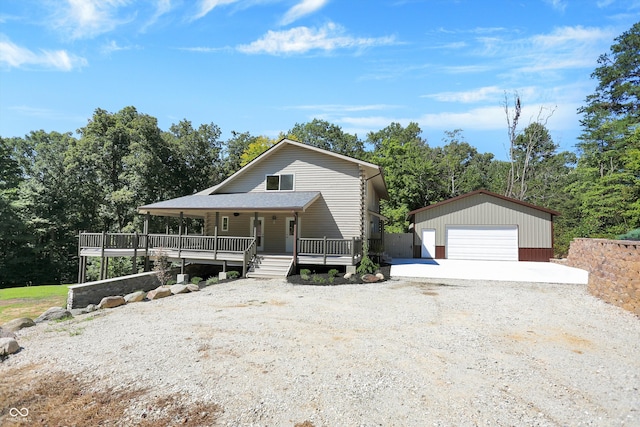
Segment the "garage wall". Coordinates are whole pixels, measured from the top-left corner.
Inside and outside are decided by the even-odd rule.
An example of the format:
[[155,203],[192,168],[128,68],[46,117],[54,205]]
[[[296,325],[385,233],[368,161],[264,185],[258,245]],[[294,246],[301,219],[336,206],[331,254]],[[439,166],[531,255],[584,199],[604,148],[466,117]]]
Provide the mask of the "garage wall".
[[[484,194],[477,194],[460,200],[420,212],[415,214],[415,223],[416,235],[419,240],[423,228],[436,228],[436,246],[445,246],[445,225],[518,225],[519,231],[519,248],[552,248],[552,229],[551,214]],[[420,245],[421,241],[417,240],[416,244]]]

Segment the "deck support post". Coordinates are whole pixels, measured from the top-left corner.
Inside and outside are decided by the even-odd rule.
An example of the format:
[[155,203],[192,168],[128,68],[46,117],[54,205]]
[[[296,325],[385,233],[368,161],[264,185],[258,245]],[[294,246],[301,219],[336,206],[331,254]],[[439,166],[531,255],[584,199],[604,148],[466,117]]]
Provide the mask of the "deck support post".
[[137,230],[133,237],[133,244],[134,254],[132,260],[132,274],[136,274],[137,272],[137,254],[139,238]]
[[105,263],[106,258],[105,257],[105,246],[106,234],[103,230],[101,238],[101,256],[100,275],[99,280],[104,280],[106,272]]
[[327,255],[327,247],[326,249],[327,242],[327,238],[328,237],[324,236],[323,241],[323,264],[326,265]]
[[355,265],[355,261],[356,251],[355,252],[356,238],[354,237],[352,237],[351,248],[351,256],[352,260],[351,264],[354,265]]

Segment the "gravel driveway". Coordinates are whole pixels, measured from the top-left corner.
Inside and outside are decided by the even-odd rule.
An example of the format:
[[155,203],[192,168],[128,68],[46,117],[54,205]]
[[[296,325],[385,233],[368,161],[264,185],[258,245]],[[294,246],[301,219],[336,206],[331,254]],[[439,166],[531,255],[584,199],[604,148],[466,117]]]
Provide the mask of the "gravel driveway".
[[[316,426],[534,425],[640,425],[640,318],[588,295],[585,286],[531,283],[450,281],[445,284],[394,280],[376,284],[333,286],[296,286],[276,280],[245,279],[209,287],[200,292],[106,310],[57,324],[41,325],[21,331],[18,339],[24,350],[0,364],[0,373],[34,362],[100,380],[95,384],[150,386],[155,394],[179,393],[185,402],[203,400],[217,402],[223,409],[219,425],[286,426],[304,422]],[[133,401],[126,415],[129,424],[144,411]]]

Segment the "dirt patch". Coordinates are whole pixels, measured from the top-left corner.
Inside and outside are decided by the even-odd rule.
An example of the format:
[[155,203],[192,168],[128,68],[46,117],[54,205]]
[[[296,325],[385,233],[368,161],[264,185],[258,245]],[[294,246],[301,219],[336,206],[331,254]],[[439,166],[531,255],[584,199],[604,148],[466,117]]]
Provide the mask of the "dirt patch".
[[[37,426],[66,425],[134,425],[150,427],[171,426],[208,426],[214,423],[221,409],[217,405],[198,402],[187,405],[180,402],[178,396],[150,396],[147,390],[141,388],[117,390],[110,388],[100,388],[78,377],[62,372],[44,372],[42,367],[35,365],[29,365],[3,373],[3,380],[0,384],[0,425]],[[136,409],[131,409],[132,403]]]

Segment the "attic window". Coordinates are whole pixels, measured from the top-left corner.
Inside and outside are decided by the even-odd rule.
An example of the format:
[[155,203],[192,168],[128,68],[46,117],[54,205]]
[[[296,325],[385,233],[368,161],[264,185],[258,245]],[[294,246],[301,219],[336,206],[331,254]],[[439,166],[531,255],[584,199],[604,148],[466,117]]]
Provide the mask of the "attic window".
[[267,175],[266,180],[266,191],[289,191],[293,190],[293,174],[284,174],[280,175]]

